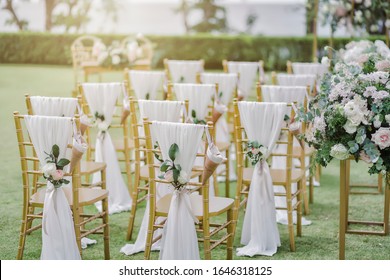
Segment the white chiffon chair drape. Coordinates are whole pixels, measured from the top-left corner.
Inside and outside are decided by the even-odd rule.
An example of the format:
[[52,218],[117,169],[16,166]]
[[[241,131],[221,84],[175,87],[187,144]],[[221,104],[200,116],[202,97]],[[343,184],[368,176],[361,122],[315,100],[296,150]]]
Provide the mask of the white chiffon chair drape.
[[231,73],[238,73],[239,75],[238,88],[238,95],[243,96],[245,100],[249,97],[252,91],[260,65],[259,62],[238,62],[229,61],[227,64],[228,72]]
[[[277,247],[280,246],[280,239],[279,232],[277,227],[273,185],[269,167],[265,160],[259,162],[255,165],[248,196],[248,200],[242,229],[241,242],[245,246],[237,249],[237,256],[245,256],[264,255],[271,256],[277,252]],[[287,107],[287,103],[277,103],[239,102],[238,106],[242,123],[249,141],[257,141],[268,149],[268,153],[264,157],[268,158],[280,134]]]
[[207,85],[209,84],[173,84],[173,88],[176,95],[177,100],[182,101],[188,100],[189,104],[188,114],[188,118],[191,118],[192,112],[195,111],[196,113],[196,118],[199,120],[205,120],[207,116],[209,110],[208,106],[212,104],[212,99],[216,94],[216,84]]
[[130,70],[128,73],[131,87],[135,94],[137,99],[143,99],[156,100],[158,92],[163,89],[163,85],[165,80],[165,73],[162,71],[150,71],[134,70]]
[[[96,138],[95,161],[106,163],[106,186],[109,192],[108,205],[110,214],[117,213],[130,210],[131,206],[131,198],[127,187],[122,176],[117,156],[109,131],[104,132],[106,133],[98,133]],[[96,113],[104,116],[107,125],[111,125],[116,103],[122,92],[123,88],[123,83],[84,83],[82,85],[85,96],[92,115]],[[100,181],[100,173],[95,173],[93,177],[93,182],[97,182]],[[101,203],[95,205],[101,212]]]
[[[196,219],[192,212],[189,192],[185,189],[181,190],[174,190],[171,201],[167,220],[164,226],[161,244],[160,259],[167,260],[185,260],[200,259],[199,252],[198,243],[195,225]],[[175,163],[180,165],[187,174],[190,174],[200,145],[202,136],[206,127],[202,125],[161,122],[152,122],[151,129],[151,134],[159,143],[162,154],[164,160],[169,159],[168,152],[171,145],[175,143],[179,146],[179,153],[175,161]]]
[[34,116],[35,115],[50,116],[69,117],[73,117],[76,111],[78,100],[75,98],[51,97],[37,96],[29,96]]
[[[283,102],[291,104],[296,101],[299,106],[304,104],[305,97],[307,97],[307,88],[303,86],[304,87],[272,86],[262,86],[261,89],[263,100],[266,102]],[[271,168],[276,169],[284,169],[286,166],[286,157],[274,156],[272,160]],[[287,210],[276,210],[277,222],[283,224],[288,225]],[[287,208],[286,200],[285,197],[275,196],[275,203],[276,207]],[[287,150],[286,145],[276,145],[273,152],[277,154],[286,154]],[[274,189],[275,193],[285,193],[285,188],[282,186],[274,185]],[[310,225],[311,221],[306,219],[303,216],[301,221],[302,225]],[[295,193],[297,189],[297,185],[295,182],[292,186],[292,193]],[[296,223],[297,219],[297,214],[294,209],[293,216],[293,222]],[[299,143],[294,138],[294,146],[299,146]],[[288,107],[286,115],[290,115],[289,110],[292,110]],[[301,164],[297,158],[298,164],[295,165],[300,167],[300,163]],[[293,205],[296,203],[296,198],[294,198]]]
[[171,78],[171,82],[174,83],[196,83],[196,79],[197,73],[200,73],[204,71],[203,65],[203,61],[201,60],[169,60],[167,61],[167,65]]
[[[184,104],[179,101],[168,101],[146,100],[139,100],[140,119],[146,118],[150,121],[173,122],[179,122],[182,112]],[[145,211],[137,237],[136,241],[132,244],[127,244],[120,249],[120,252],[129,255],[144,251],[146,241],[149,218],[149,200],[147,200]],[[156,202],[165,195],[172,192],[172,188],[168,185],[163,183],[158,183],[156,187]],[[152,247],[152,250],[160,250],[160,242],[155,242]],[[160,232],[156,230],[155,236],[159,236]],[[153,143],[155,143],[156,139],[152,139]]]
[[326,65],[319,63],[311,63],[307,62],[305,63],[299,62],[296,62],[292,63],[292,69],[294,74],[303,74],[314,75],[316,76],[317,86],[317,90],[319,90],[320,83],[323,76],[328,72],[329,72],[329,68],[328,65]]
[[[238,73],[202,73],[200,76],[201,82],[207,84],[218,84],[218,99],[224,106],[228,107],[233,98],[234,94],[237,89],[238,83]],[[216,139],[215,140],[216,142],[229,143],[231,142],[228,124],[226,118],[226,111],[218,120],[214,125],[216,131],[215,135]],[[234,164],[235,154],[233,150],[230,154],[230,167],[229,174],[230,180],[236,180],[236,172]],[[225,165],[219,165],[217,171],[219,173],[226,169]],[[234,145],[230,148],[234,149]],[[223,152],[225,155],[227,154]]]
[[[53,184],[48,181],[47,184],[43,210],[42,231],[42,246],[41,259],[48,260],[77,260],[81,259],[75,236],[74,225],[71,210],[63,189],[65,186],[55,188]],[[59,158],[66,158],[67,146],[70,143],[73,129],[73,123],[71,118],[63,117],[31,116],[25,116],[25,121],[28,132],[38,157],[40,165],[44,166],[46,162],[47,153],[51,153],[53,145],[58,145],[59,149]],[[65,187],[71,187],[70,184]]]
[[277,84],[281,86],[310,86],[310,89],[312,92],[316,81],[316,75],[308,74],[284,74],[280,73],[282,74],[277,74]]

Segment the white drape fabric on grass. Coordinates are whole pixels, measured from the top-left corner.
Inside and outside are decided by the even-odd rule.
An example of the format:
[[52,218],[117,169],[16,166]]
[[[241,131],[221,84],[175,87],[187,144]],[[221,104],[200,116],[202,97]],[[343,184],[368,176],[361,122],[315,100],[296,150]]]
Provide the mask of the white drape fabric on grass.
[[[261,89],[263,100],[266,102],[281,102],[290,103],[297,102],[298,105],[303,105],[307,92],[306,87],[302,86],[262,86]],[[272,163],[271,168],[276,169],[286,169],[286,157],[274,156],[272,159]],[[287,210],[276,210],[277,222],[283,224],[288,225]],[[286,199],[285,197],[275,196],[275,206],[281,208],[287,208]],[[274,153],[282,154],[286,154],[287,150],[287,146],[285,144],[275,145]],[[274,191],[278,193],[285,193],[285,188],[282,186],[274,185]],[[306,218],[302,217],[302,225],[310,225],[311,221],[307,220]],[[292,193],[296,192],[297,188],[297,184],[295,182],[292,186]],[[297,214],[295,210],[293,213],[293,220],[295,224],[297,220]],[[282,141],[287,141],[287,138],[285,134],[283,134]],[[297,203],[296,202],[296,198],[293,199],[293,204]],[[291,109],[287,108],[288,116]],[[301,165],[300,161],[296,158],[298,164]],[[295,146],[300,146],[297,142]]]
[[[41,259],[46,260],[77,260],[81,259],[75,236],[74,226],[71,209],[62,187],[56,189],[48,180],[44,203],[42,226],[42,246]],[[67,146],[71,138],[73,127],[72,119],[64,117],[30,116],[25,116],[25,121],[27,129],[35,150],[38,156],[41,167],[46,164],[46,154],[51,152],[53,145],[58,145],[60,151],[59,158],[66,158]]]
[[208,107],[212,102],[212,98],[216,93],[216,88],[215,84],[208,85],[206,84],[174,84],[173,88],[177,98],[177,100],[182,101],[188,100],[189,104],[188,117],[191,118],[192,113],[193,109],[196,113],[197,120],[205,120],[208,112]]
[[197,73],[200,73],[204,71],[203,66],[203,62],[200,60],[168,60],[168,67],[171,77],[171,82],[174,83],[196,83],[196,77]]
[[135,93],[137,99],[147,99],[147,95],[149,95],[149,100],[156,100],[158,91],[162,89],[165,76],[165,73],[162,71],[148,71],[134,70],[130,70],[129,73],[130,82],[131,86]]
[[278,85],[283,86],[309,86],[312,91],[316,80],[316,76],[311,74],[277,74]]
[[50,116],[67,117],[73,117],[76,111],[78,100],[75,98],[50,97],[39,96],[31,96],[30,99],[34,115]]
[[[265,161],[256,163],[251,181],[241,238],[241,243],[246,246],[237,249],[237,255],[242,256],[264,255],[271,256],[277,252],[277,247],[280,246],[280,239],[276,221],[276,215],[274,199],[273,183],[268,165]],[[241,120],[248,138],[251,141],[256,141],[268,148],[268,154],[264,156],[267,158],[275,145],[280,133],[285,113],[287,109],[286,103],[273,103],[239,102],[238,104]]]
[[[98,135],[96,139],[95,158],[96,162],[106,162],[106,187],[109,192],[108,203],[110,215],[111,214],[129,210],[131,207],[131,198],[126,185],[122,176],[115,149],[109,131],[106,131],[102,137]],[[123,84],[119,83],[88,83],[86,84],[82,84],[84,93],[90,110],[93,115],[97,112],[104,115],[106,124],[110,125],[112,121],[112,117],[114,113],[116,101],[119,98],[123,88]],[[101,178],[100,173],[95,173],[93,177],[93,182],[99,182]],[[101,212],[101,203],[97,203],[96,206]]]
[[229,73],[238,73],[239,75],[238,87],[239,91],[239,95],[243,96],[245,100],[247,98],[248,98],[251,93],[253,87],[255,83],[257,72],[259,68],[259,63],[257,62],[237,62],[229,61],[227,64]]
[[[168,101],[146,100],[140,100],[138,101],[140,112],[140,119],[146,118],[150,121],[156,121],[179,122],[181,115],[181,111],[183,107],[183,103],[179,101]],[[121,248],[120,252],[121,252],[127,255],[131,255],[139,252],[144,251],[145,247],[149,217],[149,199],[148,199],[139,232],[138,233],[136,241],[132,244],[127,244]],[[172,189],[168,184],[158,183],[156,187],[156,202],[165,195],[172,192]],[[160,250],[160,241],[154,243],[151,250]],[[156,236],[159,235],[158,229],[155,234]],[[152,142],[155,143],[156,139],[153,139]],[[144,134],[142,131],[142,135]]]
[[[169,260],[183,260],[200,259],[194,217],[191,208],[189,193],[185,190],[179,191],[175,190],[173,194],[167,219],[164,227],[161,245],[160,259]],[[151,126],[151,131],[159,143],[164,161],[169,158],[168,153],[170,146],[175,142],[179,148],[179,153],[175,162],[181,165],[183,171],[190,175],[205,127],[201,125],[160,122],[153,122]]]

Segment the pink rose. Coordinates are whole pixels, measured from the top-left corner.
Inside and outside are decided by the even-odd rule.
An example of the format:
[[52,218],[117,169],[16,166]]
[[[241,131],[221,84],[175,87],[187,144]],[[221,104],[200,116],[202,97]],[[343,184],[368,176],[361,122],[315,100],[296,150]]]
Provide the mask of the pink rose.
[[377,133],[372,134],[372,139],[371,139],[375,144],[379,146],[380,149],[384,149],[390,146],[390,128],[385,128],[381,127],[380,129],[375,132]]
[[62,179],[64,176],[64,172],[61,170],[56,170],[56,171],[52,173],[52,176],[53,180],[57,181]]
[[171,170],[167,171],[164,175],[164,179],[169,182],[173,182],[173,172],[174,171]]
[[361,151],[359,155],[360,156],[359,158],[365,162],[367,163],[371,163],[372,162],[370,157],[367,155],[365,151]]

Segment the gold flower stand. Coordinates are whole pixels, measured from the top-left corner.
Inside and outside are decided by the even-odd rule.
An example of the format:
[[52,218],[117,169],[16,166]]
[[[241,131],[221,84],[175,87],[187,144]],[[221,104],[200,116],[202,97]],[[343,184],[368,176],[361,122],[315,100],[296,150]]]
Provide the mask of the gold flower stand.
[[[387,173],[386,176],[384,192],[384,210],[383,221],[378,222],[372,221],[363,221],[349,220],[348,215],[349,204],[350,186],[350,159],[345,160],[340,160],[340,209],[339,232],[339,259],[344,261],[345,257],[345,242],[346,234],[373,235],[379,235],[383,236],[388,235],[389,231],[389,210],[390,186],[388,176],[390,176],[390,172]],[[349,227],[354,224],[381,227],[383,230],[372,231],[374,230],[354,230]]]

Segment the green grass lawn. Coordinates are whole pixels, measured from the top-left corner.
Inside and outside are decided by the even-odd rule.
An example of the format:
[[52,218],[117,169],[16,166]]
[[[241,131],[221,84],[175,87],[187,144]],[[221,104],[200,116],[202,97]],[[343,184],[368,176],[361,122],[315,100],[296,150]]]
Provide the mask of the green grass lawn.
[[[12,115],[13,110],[26,113],[24,94],[28,93],[32,95],[59,96],[70,96],[74,85],[73,70],[67,67],[19,65],[0,65],[0,123],[2,131],[0,145],[1,162],[0,167],[0,205],[1,209],[0,224],[0,259],[15,259],[17,252],[22,204],[22,184],[18,150]],[[338,162],[335,162],[322,171],[321,186],[315,189],[314,202],[311,206],[311,214],[306,218],[312,220],[312,225],[303,227],[303,236],[296,239],[296,252],[290,252],[287,226],[279,225],[282,245],[273,257],[258,256],[253,258],[245,258],[233,257],[237,259],[256,259],[277,260],[281,259],[296,260],[338,259],[339,186],[339,173]],[[390,237],[348,235],[346,243],[346,259],[390,259]],[[383,220],[383,195],[352,195],[350,205],[350,217],[357,220]],[[119,252],[120,248],[126,244],[125,235],[126,235],[129,212],[110,215],[110,245],[112,259],[143,259],[142,253],[131,256],[125,256]],[[39,259],[41,244],[41,231],[37,231],[27,237],[24,259]],[[358,182],[374,182],[376,178],[369,176],[364,165],[357,164],[352,167],[352,180]],[[83,259],[103,259],[103,243],[100,236],[96,236],[99,243],[83,251]],[[103,76],[103,81],[121,81],[123,73],[111,73]],[[241,213],[234,245],[235,248],[240,247],[240,235],[243,218],[243,213]],[[225,259],[225,250],[219,249],[212,253],[213,259]],[[137,233],[140,225],[143,209],[138,214],[136,224],[135,233]],[[157,259],[159,254],[153,253],[152,258]]]

